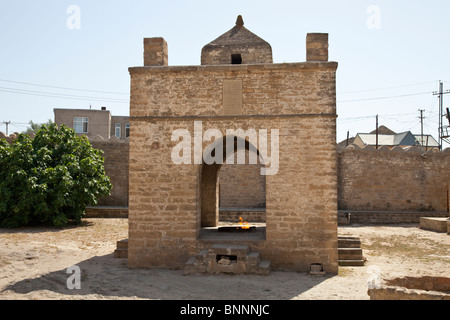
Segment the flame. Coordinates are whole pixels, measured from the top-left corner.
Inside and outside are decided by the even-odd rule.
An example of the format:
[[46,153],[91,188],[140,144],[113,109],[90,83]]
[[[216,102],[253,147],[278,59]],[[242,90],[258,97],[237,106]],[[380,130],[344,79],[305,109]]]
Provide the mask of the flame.
[[250,229],[249,223],[247,221],[243,221],[243,218],[241,217],[239,217],[240,222],[239,223],[241,229]]

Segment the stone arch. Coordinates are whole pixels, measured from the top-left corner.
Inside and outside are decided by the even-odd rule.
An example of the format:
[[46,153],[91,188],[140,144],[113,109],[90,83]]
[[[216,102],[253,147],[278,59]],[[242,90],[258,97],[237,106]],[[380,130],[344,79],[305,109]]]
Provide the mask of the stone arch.
[[[267,163],[255,145],[242,137],[236,136],[225,136],[210,144],[205,150],[202,165],[200,171],[200,197],[201,227],[214,227],[218,226],[219,218],[219,173],[222,165],[229,156],[242,150],[245,154],[245,150],[254,152],[257,160],[263,165]],[[222,155],[213,163],[208,164],[208,156],[216,157],[215,150],[222,151]],[[233,143],[226,146],[232,138]]]

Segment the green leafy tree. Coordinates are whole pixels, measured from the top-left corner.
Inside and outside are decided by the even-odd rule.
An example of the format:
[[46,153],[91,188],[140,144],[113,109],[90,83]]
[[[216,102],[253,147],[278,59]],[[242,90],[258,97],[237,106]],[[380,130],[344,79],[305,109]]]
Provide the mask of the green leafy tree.
[[33,140],[26,134],[20,134],[13,144],[9,145],[5,140],[0,140],[0,227],[14,227],[44,224],[58,226],[64,226],[71,220],[80,223],[87,206],[96,204],[98,199],[110,193],[112,186],[109,178],[105,173],[102,151],[93,148],[85,136],[77,136],[74,130],[63,126],[59,127],[55,124],[43,125]]

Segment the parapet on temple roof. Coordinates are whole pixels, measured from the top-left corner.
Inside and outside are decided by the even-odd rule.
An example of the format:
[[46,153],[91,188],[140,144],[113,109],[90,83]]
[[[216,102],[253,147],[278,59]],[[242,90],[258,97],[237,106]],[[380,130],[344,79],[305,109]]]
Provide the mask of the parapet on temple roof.
[[230,30],[203,47],[201,55],[201,65],[207,65],[230,64],[262,64],[273,63],[272,53],[272,49],[269,43],[259,37],[244,27],[243,17],[239,15],[236,21],[236,25]]
[[[201,54],[201,65],[229,65],[236,64],[255,65],[260,64],[269,65],[273,65],[272,49],[270,44],[244,27],[243,17],[239,15],[235,26],[227,32],[203,47]],[[325,66],[323,63],[328,61],[328,33],[308,33],[306,37],[306,62],[315,62],[311,66],[316,67],[320,65]],[[144,38],[144,67],[163,66],[168,66],[168,48],[167,43],[162,37],[154,37],[150,38]],[[337,63],[327,65],[337,69]],[[130,72],[138,70],[135,68],[130,68]],[[302,66],[306,67],[307,63]]]

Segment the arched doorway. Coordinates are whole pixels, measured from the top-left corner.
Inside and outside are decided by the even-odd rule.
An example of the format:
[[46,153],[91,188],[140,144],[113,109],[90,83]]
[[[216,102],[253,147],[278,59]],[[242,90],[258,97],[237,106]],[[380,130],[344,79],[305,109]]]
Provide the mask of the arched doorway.
[[[238,136],[226,136],[221,139],[215,141],[205,149],[200,175],[201,223],[200,238],[205,235],[205,231],[210,235],[215,231],[219,230],[220,224],[240,223],[239,217],[246,217],[251,214],[253,218],[257,214],[258,230],[258,238],[265,237],[265,178],[261,173],[261,168],[265,168],[265,161],[254,144]],[[226,185],[221,189],[220,179],[222,168],[224,175],[232,175],[224,178]],[[222,208],[224,212],[220,211],[221,196],[226,202]],[[233,176],[239,176],[238,181],[233,180]],[[230,195],[230,190],[234,188],[233,192]],[[256,183],[252,188],[251,183]]]
[[[266,197],[266,176],[261,174],[261,168],[265,166],[259,160],[257,163],[251,164],[249,160],[253,155],[253,151],[245,150],[245,164],[236,164],[235,159],[227,159],[221,167],[219,171],[219,222],[230,223],[234,223],[239,222],[241,217],[245,221],[252,223],[265,223]],[[237,153],[228,156],[235,158]]]

